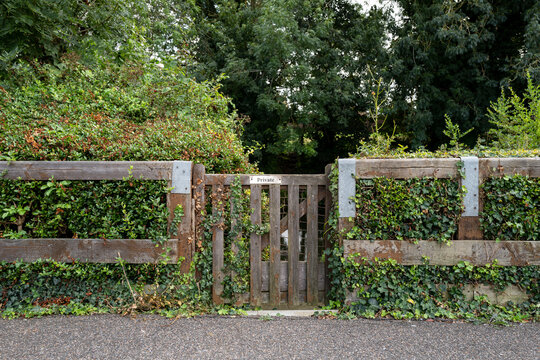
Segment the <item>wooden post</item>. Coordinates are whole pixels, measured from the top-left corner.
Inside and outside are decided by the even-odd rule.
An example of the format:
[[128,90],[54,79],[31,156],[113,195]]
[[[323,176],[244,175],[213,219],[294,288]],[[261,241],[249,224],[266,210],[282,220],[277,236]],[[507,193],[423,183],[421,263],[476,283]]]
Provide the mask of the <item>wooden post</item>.
[[299,292],[298,294],[299,273],[298,269],[299,257],[299,185],[289,185],[288,188],[288,306],[294,306],[298,305],[299,299],[298,300]]
[[193,196],[193,211],[194,247],[194,252],[201,247],[204,239],[204,232],[201,226],[203,217],[203,213],[205,210],[206,205],[205,200],[205,169],[204,165],[200,164],[195,164],[193,170],[193,187],[194,191]]
[[306,246],[307,274],[307,285],[306,298],[308,304],[317,305],[318,301],[318,270],[319,266],[318,247],[318,185],[308,185],[307,190],[307,231],[305,248]]
[[182,207],[184,215],[177,229],[178,247],[178,255],[185,259],[181,265],[181,272],[188,273],[192,259],[193,252],[192,248],[194,237],[192,225],[192,194],[191,190],[193,162],[183,161],[174,161],[173,164],[171,184],[173,188],[168,195],[167,203],[169,212],[169,227],[174,217],[174,212],[178,205]]
[[[260,306],[262,302],[262,273],[261,250],[261,235],[259,235],[255,232],[252,232],[250,238],[250,267],[251,271],[250,282],[250,302],[252,306]],[[256,226],[261,224],[261,185],[251,185],[250,206],[252,210],[251,219],[252,224]]]
[[[325,187],[325,218],[323,238],[324,238],[324,249],[330,249],[332,245],[330,237],[330,231],[328,221],[332,207],[332,195],[330,191],[330,175],[332,168],[332,164],[328,164],[325,168],[325,178],[326,182]],[[328,256],[325,256],[324,271],[325,271],[324,282],[325,283],[324,290],[325,290],[324,303],[327,304],[328,302],[327,294],[330,292],[330,282],[328,278],[329,271],[329,267]]]
[[281,256],[280,249],[280,185],[269,185],[270,207],[270,251],[269,280],[270,304],[277,307],[280,303],[280,268],[281,263],[280,256]]
[[460,185],[465,186],[467,190],[463,200],[464,202],[464,211],[458,224],[458,240],[480,240],[484,238],[480,227],[479,213],[480,209],[480,194],[479,189],[482,179],[480,168],[481,168],[479,159],[476,157],[461,157],[462,162],[463,160],[465,177],[460,179]]
[[222,184],[212,185],[212,204],[214,216],[219,216],[219,221],[213,226],[213,237],[212,241],[213,245],[213,266],[212,264],[213,281],[212,296],[214,304],[223,304],[224,302],[222,298],[223,288],[224,272],[223,274],[224,260],[224,202],[223,204],[224,187]]

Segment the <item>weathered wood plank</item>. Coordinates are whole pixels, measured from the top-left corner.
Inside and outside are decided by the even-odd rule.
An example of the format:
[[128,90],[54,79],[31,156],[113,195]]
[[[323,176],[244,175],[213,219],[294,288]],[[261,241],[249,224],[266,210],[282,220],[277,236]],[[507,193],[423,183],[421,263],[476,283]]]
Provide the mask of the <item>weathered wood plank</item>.
[[[325,195],[325,220],[323,232],[324,244],[324,249],[330,249],[332,245],[331,242],[331,236],[330,225],[328,224],[328,220],[330,216],[330,212],[332,207],[332,195],[330,191],[330,175],[332,168],[332,164],[327,164],[325,168],[325,174],[327,183],[324,188]],[[328,299],[327,295],[330,291],[330,282],[327,276],[324,276],[325,280],[324,303],[328,303]],[[329,267],[328,256],[325,256],[324,270],[324,274],[329,274]]]
[[179,245],[182,249],[186,249],[185,254],[185,258],[181,265],[181,269],[182,273],[188,273],[189,271],[194,252],[194,236],[192,220],[192,202],[191,187],[190,187],[187,194],[169,193],[167,195],[167,205],[169,212],[168,222],[170,227],[173,220],[175,218],[174,213],[177,207],[181,207],[184,214],[176,230],[169,229],[169,233],[176,232],[175,238],[178,238]]
[[195,250],[201,246],[204,236],[204,230],[202,227],[203,215],[203,211],[205,208],[205,185],[204,181],[205,177],[205,167],[200,164],[195,164],[193,168],[193,177],[192,182],[193,196],[192,211],[194,238],[194,248]]
[[212,186],[212,194],[213,212],[214,216],[219,216],[219,220],[213,227],[213,236],[212,240],[213,244],[213,266],[212,264],[213,279],[212,296],[214,304],[222,304],[223,300],[221,297],[223,293],[223,286],[224,274],[223,270],[224,266],[224,208],[223,199],[224,189],[223,185],[220,184]]
[[[250,267],[251,271],[250,278],[250,304],[254,306],[260,306],[262,302],[261,294],[262,278],[261,246],[261,236],[254,232],[250,236]],[[252,210],[251,217],[251,223],[254,225],[261,225],[261,185],[254,185],[251,187],[250,202],[250,206]]]
[[279,287],[280,279],[280,234],[279,229],[280,219],[280,185],[270,185],[269,190],[270,202],[269,206],[270,214],[270,272],[270,303],[278,306],[280,299]]
[[[325,174],[301,175],[291,175],[277,174],[279,175],[268,174],[267,176],[278,176],[282,178],[281,186],[296,185],[325,185]],[[228,187],[232,182],[235,177],[239,176],[242,185],[250,185],[250,176],[256,175],[243,174],[239,175],[235,174],[206,174],[206,183],[210,185],[216,184],[220,182],[220,178],[224,177],[224,181],[223,184]]]
[[109,240],[99,239],[42,239],[0,239],[0,261],[14,261],[19,260],[30,262],[40,259],[51,259],[61,262],[71,262],[75,260],[82,262],[99,263],[116,263],[119,252],[121,258],[129,263],[154,263],[162,259],[161,255],[168,248],[172,249],[168,253],[171,262],[176,262],[179,256],[185,256],[179,252],[177,239],[170,240],[162,247],[156,247],[154,241],[147,239],[113,239]]
[[[298,264],[299,291],[307,291],[307,262],[303,261],[299,261]],[[288,262],[284,261],[280,265],[280,280],[279,287],[280,291],[284,292],[288,291]],[[269,262],[264,261],[262,264],[262,283],[261,292],[269,292]],[[318,270],[318,274],[317,287],[319,291],[325,290],[325,286],[324,263],[317,263]]]
[[173,161],[11,161],[13,162],[0,161],[0,175],[6,171],[2,178],[7,179],[38,180],[47,180],[53,177],[58,180],[121,180],[129,175],[131,170],[132,176],[137,179],[142,178],[148,180],[171,180]]
[[356,176],[364,179],[378,177],[409,178],[424,177],[447,178],[457,177],[458,173],[457,164],[460,159],[453,159],[444,158],[442,159],[360,159],[356,160]]
[[[263,304],[262,307],[264,309],[289,309],[288,305],[287,304],[287,293],[288,292],[284,291],[280,293],[280,305],[276,306],[272,305],[267,305],[269,302],[269,293],[267,292],[263,292],[262,295]],[[306,291],[300,291],[299,294],[299,302],[302,303],[306,303]],[[322,299],[324,295],[324,291],[319,291],[319,298]],[[323,305],[323,303],[322,302],[317,305]]]
[[487,171],[486,176],[493,176],[512,175],[516,174],[525,175],[532,177],[540,177],[540,157],[533,158],[488,158],[480,159],[480,164],[484,163]]
[[188,273],[190,269],[190,265],[193,257],[193,250],[192,248],[193,240],[191,216],[192,215],[191,208],[191,195],[177,194],[168,193],[167,205],[169,210],[169,227],[174,217],[174,211],[177,206],[181,206],[183,210],[184,214],[179,224],[174,237],[178,239],[178,247],[184,249],[183,254],[184,260],[181,265],[181,269],[182,273]]
[[484,265],[497,260],[499,265],[510,266],[540,265],[540,241],[506,241],[466,240],[454,240],[450,246],[432,241],[419,241],[415,244],[406,241],[386,240],[375,241],[359,240],[345,240],[344,245],[344,253],[346,257],[356,254],[371,260],[375,258],[384,259],[392,258],[404,265],[416,265],[423,264],[423,256],[429,257],[431,265],[454,265],[461,261],[467,261],[474,265]]
[[298,305],[298,273],[299,251],[299,189],[298,185],[290,185],[288,191],[288,263],[289,267],[288,272],[288,302],[289,306],[294,306]]
[[307,230],[305,248],[306,246],[307,274],[307,302],[314,305],[318,303],[318,200],[318,186],[309,185],[307,189]]
[[472,217],[463,216],[459,219],[458,226],[458,233],[457,238],[463,240],[468,240],[483,239],[483,233],[481,229],[480,222],[480,217],[476,216]]

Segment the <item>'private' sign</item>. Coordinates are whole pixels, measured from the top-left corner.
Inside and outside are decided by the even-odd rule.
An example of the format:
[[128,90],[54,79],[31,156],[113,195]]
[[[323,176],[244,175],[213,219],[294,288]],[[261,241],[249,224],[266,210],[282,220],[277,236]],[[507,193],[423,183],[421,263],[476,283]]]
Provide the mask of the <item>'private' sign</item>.
[[262,185],[275,184],[281,184],[282,180],[280,176],[250,176],[250,184],[258,184]]

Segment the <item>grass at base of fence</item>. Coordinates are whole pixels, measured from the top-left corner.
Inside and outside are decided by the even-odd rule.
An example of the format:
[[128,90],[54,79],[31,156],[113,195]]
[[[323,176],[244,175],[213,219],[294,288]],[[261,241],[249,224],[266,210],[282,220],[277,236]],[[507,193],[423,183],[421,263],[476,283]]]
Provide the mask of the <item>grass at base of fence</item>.
[[212,311],[211,296],[207,291],[201,291],[193,272],[182,274],[180,270],[180,261],[175,264],[125,264],[120,261],[112,264],[72,263],[62,263],[50,260],[40,260],[31,263],[15,262],[0,262],[0,316],[4,318],[41,316],[53,314],[82,315],[97,313],[118,313],[125,314],[141,312],[151,312],[171,316],[192,316],[196,314]]

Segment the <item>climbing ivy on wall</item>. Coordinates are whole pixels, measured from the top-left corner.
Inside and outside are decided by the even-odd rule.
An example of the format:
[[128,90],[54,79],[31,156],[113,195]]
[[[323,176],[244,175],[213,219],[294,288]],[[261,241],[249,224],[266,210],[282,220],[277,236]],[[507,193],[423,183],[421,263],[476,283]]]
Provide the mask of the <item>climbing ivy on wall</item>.
[[53,179],[45,181],[0,180],[0,238],[97,238],[120,239],[156,239],[167,236],[167,219],[169,215],[166,204],[167,185],[165,181],[144,181],[129,177],[122,181],[58,181]]
[[[503,323],[509,321],[540,320],[540,291],[538,282],[540,271],[539,266],[511,267],[502,267],[495,264],[488,264],[484,266],[474,266],[466,262],[461,262],[454,266],[440,266],[426,265],[406,266],[400,265],[394,260],[386,260],[366,261],[365,259],[341,258],[333,256],[332,273],[334,288],[333,299],[344,306],[344,311],[360,316],[373,317],[378,316],[402,319],[456,318],[480,320]],[[528,300],[515,304],[511,302],[499,305],[494,304],[484,295],[467,295],[467,286],[485,284],[493,286],[494,290],[501,292],[510,285],[517,285],[528,295]],[[346,293],[354,293],[349,302],[345,302]]]
[[353,228],[347,234],[347,238],[365,240],[384,240],[388,239],[407,240],[434,240],[442,242],[446,242],[452,239],[457,229],[457,225],[462,209],[461,203],[462,191],[456,179],[437,179],[429,178],[400,180],[388,178],[358,179],[355,199],[356,209],[356,216]]
[[[499,323],[540,319],[540,290],[538,284],[540,270],[538,266],[517,267],[513,266],[503,267],[493,264],[474,266],[464,261],[454,266],[420,265],[410,266],[400,265],[394,260],[377,260],[371,261],[353,256],[344,258],[340,238],[372,240],[383,239],[413,240],[420,239],[449,241],[454,235],[461,210],[462,191],[456,179],[421,179],[399,180],[383,178],[357,181],[357,192],[355,198],[357,215],[352,229],[344,234],[337,233],[338,211],[336,202],[328,220],[334,245],[325,252],[329,267],[330,290],[328,296],[331,306],[340,308],[345,316],[386,317],[405,319],[456,318]],[[492,231],[493,238],[504,239],[525,239],[538,240],[539,180],[520,176],[487,179],[483,188],[486,198],[481,220],[485,231]],[[529,298],[519,303],[494,304],[486,295],[475,295],[467,294],[469,288],[480,284],[488,285],[500,294],[511,285],[516,286]],[[330,188],[333,198],[337,198],[338,169],[335,164],[330,174]]]
[[498,178],[494,177],[486,180],[482,187],[484,194],[484,205],[482,213],[480,215],[482,229],[486,239],[503,240],[523,240],[536,241],[540,240],[540,178],[531,178],[519,175]]

